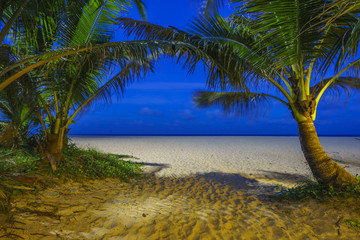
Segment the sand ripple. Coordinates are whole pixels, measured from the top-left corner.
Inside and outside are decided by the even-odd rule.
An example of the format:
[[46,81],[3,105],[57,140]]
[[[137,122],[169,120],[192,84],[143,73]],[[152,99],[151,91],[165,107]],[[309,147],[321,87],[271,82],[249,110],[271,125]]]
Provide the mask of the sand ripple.
[[[27,239],[32,240],[73,239],[115,240],[119,239],[138,240],[151,239],[224,239],[245,240],[258,239],[360,239],[360,231],[346,224],[346,219],[359,219],[360,213],[359,202],[350,200],[344,201],[332,201],[320,203],[315,201],[295,202],[278,202],[268,200],[269,193],[273,193],[275,184],[295,184],[301,180],[311,178],[311,174],[303,156],[297,138],[293,137],[95,137],[74,137],[77,144],[84,146],[89,145],[105,152],[134,155],[139,158],[134,161],[144,162],[149,176],[139,182],[126,184],[115,180],[95,181],[85,184],[71,183],[42,191],[35,195],[19,196],[13,199],[14,211],[14,224],[11,228],[0,230],[0,239]],[[349,138],[320,138],[326,151],[353,174],[360,173],[360,154],[359,141]]]
[[[358,205],[347,202],[345,207],[336,202],[326,203],[321,203],[314,201],[291,203],[272,201],[264,193],[273,191],[273,186],[262,186],[259,182],[233,174],[212,173],[201,175],[178,178],[148,176],[145,181],[129,184],[121,183],[117,180],[95,181],[85,185],[74,183],[69,184],[53,189],[48,189],[36,195],[17,197],[14,201],[14,206],[18,209],[14,216],[15,222],[14,226],[6,231],[8,239],[122,239],[224,239],[360,239],[360,232],[344,223],[346,219],[358,218],[360,211]],[[260,185],[262,190],[255,194]]]

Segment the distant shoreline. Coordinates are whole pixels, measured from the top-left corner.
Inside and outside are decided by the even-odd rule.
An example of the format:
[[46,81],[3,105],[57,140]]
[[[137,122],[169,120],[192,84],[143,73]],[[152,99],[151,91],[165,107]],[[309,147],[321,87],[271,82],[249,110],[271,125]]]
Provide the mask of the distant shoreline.
[[[157,136],[164,136],[168,137],[175,136],[191,136],[198,137],[205,136],[209,137],[214,136],[234,136],[245,137],[249,136],[268,137],[298,137],[298,135],[290,135],[292,134],[286,135],[274,135],[268,134],[270,135],[258,134],[243,134],[245,135],[237,134],[68,134],[68,136],[92,136],[119,137],[125,137],[129,136],[129,137],[133,136],[138,137],[143,137],[150,136],[148,137]],[[354,138],[360,137],[360,134],[356,135],[317,135],[320,137],[356,137]]]

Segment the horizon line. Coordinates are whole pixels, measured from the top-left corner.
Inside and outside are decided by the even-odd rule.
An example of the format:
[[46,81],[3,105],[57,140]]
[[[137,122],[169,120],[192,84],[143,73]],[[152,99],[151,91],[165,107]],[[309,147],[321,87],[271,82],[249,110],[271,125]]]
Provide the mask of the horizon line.
[[[93,134],[89,133],[91,134],[68,134],[68,136],[140,136],[190,136],[277,136],[282,137],[280,136],[289,137],[293,137],[291,136],[297,137],[300,135],[296,134]],[[354,134],[350,135],[338,134],[320,134],[317,136],[322,137],[360,137],[360,134],[356,135]]]

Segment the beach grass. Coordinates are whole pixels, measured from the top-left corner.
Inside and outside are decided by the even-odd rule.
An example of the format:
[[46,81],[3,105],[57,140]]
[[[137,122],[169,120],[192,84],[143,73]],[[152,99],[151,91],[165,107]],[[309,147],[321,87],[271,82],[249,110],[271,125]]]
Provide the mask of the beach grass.
[[360,177],[356,175],[356,178],[359,182],[356,184],[351,185],[347,185],[342,188],[336,188],[312,181],[308,181],[298,186],[291,188],[281,189],[279,193],[275,197],[276,199],[281,200],[297,200],[316,199],[320,200],[326,198],[331,198],[335,197],[342,198],[356,198],[360,199]]
[[109,154],[103,153],[91,148],[85,149],[80,148],[73,144],[69,144],[64,153],[64,158],[55,174],[57,177],[67,179],[74,179],[78,181],[81,181],[85,179],[94,179],[117,178],[123,181],[127,182],[131,179],[139,177],[142,171],[140,167],[141,164],[125,160],[126,159],[132,158],[132,156],[127,155]]
[[39,155],[30,148],[26,147],[15,149],[0,148],[0,212],[5,213],[10,211],[9,199],[14,195],[23,194],[30,192],[35,193],[40,190],[67,181],[73,181],[84,182],[95,179],[116,178],[128,183],[130,180],[141,176],[141,164],[125,160],[132,157],[127,155],[109,154],[102,153],[93,149],[82,149],[70,143],[64,151],[64,158],[56,172],[52,172],[49,166],[45,166],[41,163]]

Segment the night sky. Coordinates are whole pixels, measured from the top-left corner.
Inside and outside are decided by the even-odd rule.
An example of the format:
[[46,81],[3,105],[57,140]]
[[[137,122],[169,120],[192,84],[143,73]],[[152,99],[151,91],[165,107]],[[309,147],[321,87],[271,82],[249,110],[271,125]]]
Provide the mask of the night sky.
[[[280,103],[274,102],[265,116],[236,116],[223,114],[220,108],[198,109],[192,101],[192,94],[197,90],[205,90],[206,75],[200,66],[194,74],[188,75],[186,70],[170,60],[163,60],[156,66],[156,72],[145,79],[139,80],[127,87],[125,94],[118,101],[115,95],[111,105],[99,104],[81,116],[71,128],[70,134],[108,134],[131,135],[257,135],[297,135],[297,124],[292,118],[289,110]],[[322,99],[319,105],[317,117],[315,124],[319,135],[360,135],[360,94],[354,94],[350,100],[342,99]],[[164,26],[170,25],[180,28],[186,27],[190,20],[197,15],[197,6],[189,0],[177,1],[150,0],[147,5],[148,21],[157,24]],[[125,17],[140,19],[134,8],[131,13]],[[114,40],[125,39],[117,30]],[[231,12],[228,5],[222,12],[226,14]]]

